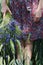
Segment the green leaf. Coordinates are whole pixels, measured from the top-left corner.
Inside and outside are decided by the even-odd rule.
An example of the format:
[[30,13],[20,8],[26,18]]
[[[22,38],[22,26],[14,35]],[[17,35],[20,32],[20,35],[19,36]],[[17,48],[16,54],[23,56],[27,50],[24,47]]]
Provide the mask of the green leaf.
[[16,60],[16,64],[19,65],[23,65],[22,61],[17,59]]
[[1,52],[3,45],[2,43],[0,46],[0,52]]
[[3,65],[3,57],[0,57],[0,65]]
[[10,38],[10,44],[12,53],[15,54],[14,44],[12,40]]
[[8,64],[10,61],[10,56],[8,54]]
[[21,30],[17,27],[19,26],[15,26],[16,30],[15,32],[18,36],[19,35],[21,34]]
[[18,48],[18,52],[20,56],[20,60],[24,61],[23,60],[23,55],[21,46],[21,42],[20,41],[16,39],[16,41]]
[[10,65],[16,65],[14,58],[9,64]]
[[2,23],[0,24],[0,28],[2,28],[7,25],[10,21],[11,17],[10,13],[7,13],[5,17],[3,19]]

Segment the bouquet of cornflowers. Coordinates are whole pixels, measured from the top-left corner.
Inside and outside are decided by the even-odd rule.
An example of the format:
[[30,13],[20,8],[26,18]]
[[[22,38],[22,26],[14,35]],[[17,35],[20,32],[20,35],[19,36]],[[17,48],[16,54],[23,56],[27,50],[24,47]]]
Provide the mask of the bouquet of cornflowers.
[[[1,12],[1,0],[0,1],[0,65],[20,65],[18,64],[22,65],[22,60],[21,62],[22,58],[22,54],[21,50],[22,52],[21,48],[21,44],[19,40],[21,38],[20,34],[21,36],[21,31],[18,27],[18,25],[20,25],[16,20],[14,20],[10,14],[10,13],[7,12],[5,17],[3,19],[3,16]],[[18,45],[18,51],[20,55],[21,59],[19,63],[18,59],[15,58],[15,44]],[[7,4],[9,1],[7,0]],[[9,5],[9,4],[8,3],[8,5]],[[19,27],[20,27],[21,26],[19,26]],[[16,59],[16,60],[15,61],[15,59]]]
[[[5,17],[3,18],[2,23],[0,23],[0,60],[1,60],[0,65],[16,65],[16,64],[20,64],[18,63],[19,61],[17,59],[15,60],[15,44],[17,44],[18,45],[18,50],[22,59],[22,55],[21,55],[22,53],[21,51],[23,51],[21,50],[21,44],[19,40],[20,39],[20,35],[21,35],[21,30],[18,28],[18,25],[20,25],[17,21],[12,18],[12,16],[8,12]],[[20,63],[22,64],[21,62]],[[17,61],[15,62],[15,61]]]

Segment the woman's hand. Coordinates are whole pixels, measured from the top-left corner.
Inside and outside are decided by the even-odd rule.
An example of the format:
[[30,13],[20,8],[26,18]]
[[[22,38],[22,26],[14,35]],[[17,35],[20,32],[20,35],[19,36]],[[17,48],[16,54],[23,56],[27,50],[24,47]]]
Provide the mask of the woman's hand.
[[39,4],[35,12],[34,19],[35,22],[38,22],[39,21],[41,16],[42,16],[42,10],[41,10],[43,7],[43,0],[39,0]]
[[12,14],[10,10],[5,1],[6,0],[3,0],[1,12],[3,13],[3,17],[4,17],[7,11],[11,14]]
[[36,9],[34,16],[34,22],[39,22],[41,15],[42,15],[41,10],[42,9]]

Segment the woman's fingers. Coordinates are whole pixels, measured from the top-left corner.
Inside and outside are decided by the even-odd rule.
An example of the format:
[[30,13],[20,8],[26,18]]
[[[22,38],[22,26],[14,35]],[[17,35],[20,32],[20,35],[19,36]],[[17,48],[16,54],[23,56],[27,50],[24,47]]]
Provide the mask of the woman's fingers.
[[41,10],[42,9],[37,8],[34,15],[34,22],[39,22],[41,15],[42,15]]
[[12,14],[8,6],[6,5],[7,6],[3,7],[1,11],[3,15],[3,18],[5,16],[7,11],[12,15]]
[[40,19],[41,15],[41,11],[39,10],[40,11],[36,11],[35,16],[35,17],[39,17]]
[[4,17],[6,13],[6,9],[2,9],[1,11],[3,15],[3,17]]
[[7,9],[11,15],[12,15],[12,14],[8,6],[7,5]]

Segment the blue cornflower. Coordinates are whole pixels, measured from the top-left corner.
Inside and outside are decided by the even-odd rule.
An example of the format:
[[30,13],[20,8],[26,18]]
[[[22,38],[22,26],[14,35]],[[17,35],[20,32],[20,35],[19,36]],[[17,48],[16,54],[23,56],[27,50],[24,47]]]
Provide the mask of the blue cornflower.
[[11,25],[14,26],[15,26],[14,22],[11,22]]
[[5,36],[6,38],[6,42],[7,44],[10,40],[10,34],[6,34]]
[[14,28],[11,24],[11,26],[9,26],[9,30],[12,31],[16,30],[15,29],[15,26]]
[[8,39],[10,38],[6,39],[6,43],[9,43],[10,39]]
[[15,39],[13,38],[10,39],[14,42],[15,42]]
[[6,42],[7,44],[10,40],[8,37],[6,40]]
[[20,23],[16,20],[12,19],[10,23],[8,24],[13,26],[16,25],[20,25]]
[[8,33],[5,34],[6,38],[10,38],[10,34],[6,34]]

